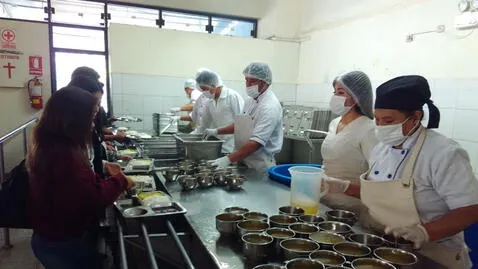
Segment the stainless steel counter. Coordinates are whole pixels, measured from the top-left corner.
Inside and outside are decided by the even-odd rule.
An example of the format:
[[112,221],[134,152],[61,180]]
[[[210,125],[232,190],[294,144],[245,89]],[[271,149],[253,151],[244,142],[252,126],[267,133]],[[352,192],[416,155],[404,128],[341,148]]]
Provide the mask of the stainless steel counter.
[[[252,211],[259,211],[268,214],[269,216],[278,214],[278,207],[290,204],[290,195],[288,187],[273,181],[269,180],[265,174],[258,174],[250,170],[243,172],[247,179],[243,186],[243,190],[235,191],[229,191],[219,187],[213,187],[206,189],[199,189],[187,192],[182,192],[178,182],[169,183],[165,183],[163,178],[158,172],[158,177],[162,180],[168,190],[175,200],[179,202],[188,210],[187,217],[192,226],[208,249],[219,261],[221,268],[236,269],[252,268],[253,264],[247,264],[242,255],[242,251],[237,243],[220,237],[215,227],[215,216],[223,211],[225,207],[236,206],[245,207]],[[431,268],[437,269],[444,268],[425,258],[421,258],[421,263],[418,268]],[[328,209],[324,206],[321,206],[319,214],[323,216]],[[361,231],[360,227],[354,227],[354,231],[359,232]]]

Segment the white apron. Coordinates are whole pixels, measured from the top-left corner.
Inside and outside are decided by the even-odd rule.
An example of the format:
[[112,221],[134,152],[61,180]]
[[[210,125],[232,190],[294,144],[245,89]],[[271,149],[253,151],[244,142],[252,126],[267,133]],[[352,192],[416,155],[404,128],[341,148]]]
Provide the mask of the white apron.
[[[421,223],[420,217],[415,205],[414,194],[414,185],[413,172],[419,155],[427,135],[426,129],[421,132],[415,145],[401,177],[391,181],[372,181],[366,180],[370,172],[371,167],[368,172],[361,175],[361,199],[363,203],[368,209],[368,215],[362,214],[361,218],[363,219],[365,228],[378,230],[388,226],[395,228],[404,227]],[[451,269],[469,269],[466,245],[462,250],[454,251],[439,244],[434,242],[430,242],[423,245],[418,253],[428,257],[438,263]]]
[[[250,139],[252,135],[253,129],[253,121],[251,115],[235,115],[234,132],[234,138],[235,146],[236,150],[246,144]],[[275,165],[275,161],[273,156],[268,154],[264,150],[262,146],[255,152],[243,160],[244,164],[245,164],[250,168],[263,172],[267,171],[267,169]]]

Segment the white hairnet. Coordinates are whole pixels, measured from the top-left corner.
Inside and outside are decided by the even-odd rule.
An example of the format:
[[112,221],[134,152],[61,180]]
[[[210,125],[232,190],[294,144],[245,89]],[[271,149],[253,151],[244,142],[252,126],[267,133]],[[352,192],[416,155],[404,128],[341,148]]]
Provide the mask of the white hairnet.
[[341,75],[334,79],[333,86],[335,87],[336,82],[340,82],[347,89],[349,93],[357,104],[363,114],[371,119],[375,118],[374,117],[373,112],[373,94],[371,82],[368,76],[364,73],[360,71],[353,71]]
[[258,62],[254,62],[252,63],[251,63],[244,69],[243,74],[246,78],[253,78],[261,80],[265,82],[270,85],[271,83],[272,85],[272,73],[270,67],[265,63]]
[[199,87],[204,86],[202,87],[215,88],[222,86],[223,86],[223,82],[219,75],[211,70],[203,69],[198,75],[197,73],[196,82]]
[[195,89],[196,87],[196,81],[193,79],[187,79],[184,84],[184,88],[188,88]]

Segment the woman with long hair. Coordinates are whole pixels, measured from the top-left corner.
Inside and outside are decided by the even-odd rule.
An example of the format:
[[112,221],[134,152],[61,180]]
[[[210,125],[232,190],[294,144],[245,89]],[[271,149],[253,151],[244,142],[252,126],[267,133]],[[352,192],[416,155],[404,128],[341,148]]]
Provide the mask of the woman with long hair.
[[100,263],[95,254],[95,247],[92,239],[88,231],[94,228],[97,220],[107,206],[112,204],[122,192],[134,185],[133,181],[126,177],[118,164],[106,164],[105,168],[110,177],[105,180],[99,180],[99,176],[93,172],[89,164],[87,150],[91,142],[91,132],[94,125],[94,119],[99,107],[97,100],[93,95],[76,87],[68,86],[54,93],[48,102],[38,123],[33,132],[32,141],[27,158],[27,166],[29,173],[29,195],[28,199],[29,215],[33,226],[32,247],[35,254],[46,269],[93,268],[100,268]]

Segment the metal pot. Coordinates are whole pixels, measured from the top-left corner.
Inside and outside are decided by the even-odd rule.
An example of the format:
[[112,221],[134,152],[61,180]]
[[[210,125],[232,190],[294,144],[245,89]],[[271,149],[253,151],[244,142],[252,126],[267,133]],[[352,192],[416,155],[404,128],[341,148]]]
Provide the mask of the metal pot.
[[215,217],[216,221],[216,228],[221,234],[222,235],[230,236],[235,234],[236,232],[236,227],[238,222],[243,220],[243,216],[237,214],[229,213],[224,213],[220,214]]
[[209,173],[199,173],[195,175],[197,176],[196,177],[198,182],[199,187],[204,188],[211,187],[213,184],[213,179],[210,175]]
[[334,251],[344,256],[348,261],[352,261],[358,258],[368,257],[371,253],[371,249],[368,247],[364,245],[358,243],[348,242],[343,242],[334,245],[333,248]]
[[310,259],[315,260],[322,262],[325,266],[341,266],[345,264],[346,262],[346,258],[342,255],[333,251],[327,250],[319,250],[310,254],[309,257]]
[[267,229],[269,228],[269,224],[266,223],[261,221],[253,220],[245,220],[237,223],[237,232],[239,236],[239,238],[242,238],[242,236],[248,233],[258,233],[263,232]]
[[305,211],[302,208],[293,206],[284,206],[279,208],[279,214],[287,215],[295,217],[298,217],[304,215]]
[[374,256],[379,259],[387,262],[393,265],[398,268],[403,269],[411,269],[416,268],[417,262],[418,264],[418,259],[416,255],[407,251],[399,249],[385,247],[381,247],[374,250]]
[[287,228],[292,224],[297,223],[297,218],[291,216],[285,215],[275,215],[270,217],[269,218],[269,222],[272,228],[273,227]]
[[177,177],[180,173],[179,169],[175,168],[169,168],[163,171],[163,175],[167,183],[168,182],[172,182],[178,179],[177,178]]
[[314,260],[303,258],[297,258],[286,262],[286,269],[325,269],[325,266],[321,262]]
[[288,239],[294,238],[295,236],[295,232],[289,229],[279,228],[270,228],[266,230],[266,234],[272,236],[274,240],[273,244],[275,252],[275,254],[280,255],[278,256],[282,255],[282,250],[280,244],[283,240]]
[[267,222],[268,216],[266,214],[259,212],[246,212],[248,213],[244,213],[244,215],[243,215],[246,220],[256,220],[260,221]]
[[259,261],[264,260],[269,256],[270,250],[272,246],[273,238],[267,234],[259,233],[249,233],[242,236],[243,247],[242,247],[244,256],[249,260],[255,261]]
[[309,238],[314,241],[320,244],[321,249],[329,250],[333,250],[333,245],[346,241],[344,237],[341,235],[333,233],[327,232],[322,232],[316,232],[311,234]]
[[182,187],[182,189],[186,191],[194,189],[197,187],[197,180],[195,177],[189,176],[183,176],[185,177],[181,177],[181,178],[180,182],[179,182]]
[[311,253],[319,249],[320,247],[318,244],[311,240],[304,239],[300,238],[289,239],[283,240],[280,244],[282,250],[284,255],[284,260],[291,260],[297,258],[308,258]]
[[245,177],[241,175],[230,175],[226,177],[227,186],[232,190],[241,189],[244,181],[245,181]]
[[382,238],[378,236],[371,234],[350,234],[348,238],[349,241],[358,243],[363,244],[371,248],[372,250],[382,246],[385,244],[385,240]]
[[335,233],[342,235],[346,235],[351,233],[352,232],[352,228],[347,224],[341,222],[325,221],[326,222],[322,222],[317,225],[320,230],[323,231]]
[[224,210],[224,212],[232,213],[236,214],[240,214],[241,215],[250,211],[246,208],[242,207],[232,206],[234,207],[229,207]]
[[352,226],[356,223],[357,219],[357,215],[354,213],[349,211],[343,210],[331,210],[326,212],[326,216],[328,221],[335,221],[345,223],[351,226]]
[[369,268],[372,269],[397,269],[394,266],[384,261],[378,260],[379,259],[367,258],[360,258],[355,260],[351,263],[353,269]]
[[311,224],[316,225],[321,222],[326,221],[322,217],[314,215],[303,215],[299,217],[299,221],[306,223],[307,223]]
[[294,223],[296,224],[291,224],[288,228],[296,233],[296,237],[301,238],[309,238],[310,235],[315,232],[318,232],[319,230],[316,226],[312,224],[302,223]]

